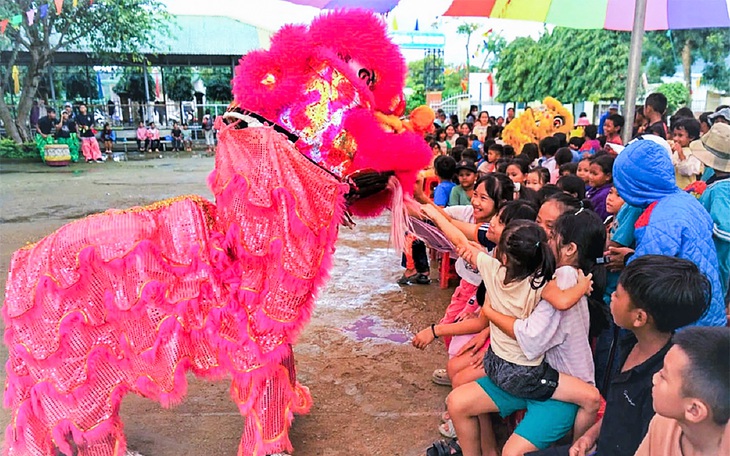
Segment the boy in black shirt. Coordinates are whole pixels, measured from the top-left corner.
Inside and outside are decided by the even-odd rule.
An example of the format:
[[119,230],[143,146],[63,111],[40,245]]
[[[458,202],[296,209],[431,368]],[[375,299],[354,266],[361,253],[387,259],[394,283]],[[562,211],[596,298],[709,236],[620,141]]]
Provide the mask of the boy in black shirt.
[[667,97],[659,92],[651,94],[646,98],[644,108],[644,115],[648,120],[649,125],[644,133],[659,136],[664,139],[667,139],[668,129],[663,117],[667,107]]
[[46,116],[40,118],[35,128],[36,132],[35,141],[41,157],[44,158],[45,150],[45,146],[49,144],[54,144],[53,134],[56,127],[56,113],[54,108],[48,108]]
[[652,376],[662,368],[664,356],[671,346],[671,337],[675,330],[697,321],[708,308],[711,294],[709,281],[691,261],[667,256],[645,255],[632,261],[621,274],[617,288],[611,298],[611,312],[617,325],[634,333],[621,342],[621,371],[612,378],[606,397],[605,416],[575,442],[569,451],[569,456],[583,456],[595,450],[597,456],[628,456],[634,454],[646,433],[654,412],[652,404]]

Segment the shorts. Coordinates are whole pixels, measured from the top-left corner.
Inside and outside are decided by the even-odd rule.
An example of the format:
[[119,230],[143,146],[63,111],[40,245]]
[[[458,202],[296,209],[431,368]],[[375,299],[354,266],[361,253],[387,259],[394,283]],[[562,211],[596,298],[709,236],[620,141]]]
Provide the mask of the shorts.
[[495,384],[508,393],[521,398],[544,401],[552,397],[558,385],[559,373],[544,361],[538,366],[525,366],[512,363],[499,358],[490,347],[485,354],[483,363],[486,374]]
[[527,413],[515,430],[515,434],[519,435],[541,450],[546,448],[566,435],[572,429],[578,409],[577,405],[551,399],[544,401],[538,401],[516,397],[499,388],[487,377],[483,377],[475,381],[483,389],[499,409],[500,416],[504,418],[519,410],[527,409]]

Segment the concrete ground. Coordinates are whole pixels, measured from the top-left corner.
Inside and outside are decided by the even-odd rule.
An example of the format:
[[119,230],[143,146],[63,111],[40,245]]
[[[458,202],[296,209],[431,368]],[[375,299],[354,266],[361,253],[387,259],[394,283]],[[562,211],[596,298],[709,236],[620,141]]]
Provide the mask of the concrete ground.
[[[331,279],[319,297],[314,315],[295,349],[299,380],[311,390],[314,405],[309,415],[296,417],[291,434],[296,455],[310,456],[367,455],[423,455],[432,441],[440,437],[436,429],[449,388],[432,384],[431,371],[446,364],[446,351],[439,340],[421,353],[409,344],[414,333],[440,318],[453,290],[441,290],[437,284],[400,287],[394,283],[401,273],[400,258],[388,246],[389,216],[374,219],[360,220],[354,230],[341,228]],[[72,220],[110,208],[125,208],[188,193],[212,197],[205,184],[214,159],[183,157],[96,164],[78,164],[56,169],[40,164],[0,164],[0,285],[4,288],[11,253],[27,243],[34,242]],[[174,409],[163,409],[157,403],[132,395],[126,397],[121,408],[129,449],[147,456],[212,455],[235,455],[244,422],[228,396],[228,382],[211,383],[191,377],[187,399]],[[9,410],[0,410],[0,427],[7,427]],[[7,361],[7,349],[0,345],[0,362]],[[0,377],[4,383],[4,369]]]

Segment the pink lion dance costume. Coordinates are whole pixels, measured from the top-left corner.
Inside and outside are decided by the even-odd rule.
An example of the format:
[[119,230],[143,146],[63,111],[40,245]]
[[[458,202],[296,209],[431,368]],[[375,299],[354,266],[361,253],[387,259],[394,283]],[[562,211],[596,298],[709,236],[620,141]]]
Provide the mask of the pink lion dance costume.
[[[230,394],[246,419],[238,455],[261,455],[293,450],[288,435],[294,413],[306,413],[312,403],[307,389],[296,381],[292,347],[311,314],[315,296],[329,275],[338,228],[350,209],[359,214],[376,214],[389,204],[396,219],[403,219],[403,188],[412,189],[417,171],[427,164],[431,153],[420,132],[433,119],[400,123],[406,67],[397,47],[387,40],[384,24],[372,14],[357,10],[335,12],[316,19],[310,26],[286,26],[273,37],[270,51],[255,51],[243,57],[232,82],[236,102],[225,124],[219,120],[220,140],[209,185],[215,197],[215,204],[196,196],[184,196],[129,210],[112,210],[68,224],[42,240],[13,254],[3,310],[9,354],[4,403],[13,413],[5,435],[5,455],[53,455],[56,448],[69,456],[75,447],[80,456],[123,456],[127,446],[118,412],[123,395],[130,391],[169,406],[181,401],[186,392],[186,370],[209,379],[231,378]],[[250,119],[262,116],[279,126],[254,126]]]

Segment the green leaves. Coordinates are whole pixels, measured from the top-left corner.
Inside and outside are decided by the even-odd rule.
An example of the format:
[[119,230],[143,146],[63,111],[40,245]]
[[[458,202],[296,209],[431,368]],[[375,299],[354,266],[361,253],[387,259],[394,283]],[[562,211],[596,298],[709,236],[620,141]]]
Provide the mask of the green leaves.
[[503,102],[540,100],[547,96],[552,96],[564,103],[601,99],[609,100],[622,98],[625,91],[630,35],[626,33],[602,30],[580,30],[557,27],[551,33],[545,32],[537,42],[530,38],[518,38],[504,48],[496,65],[498,86],[500,90],[497,100]]
[[664,94],[667,99],[667,113],[674,113],[677,109],[685,104],[690,92],[682,82],[675,82],[673,83],[666,83],[659,86],[655,91]]

